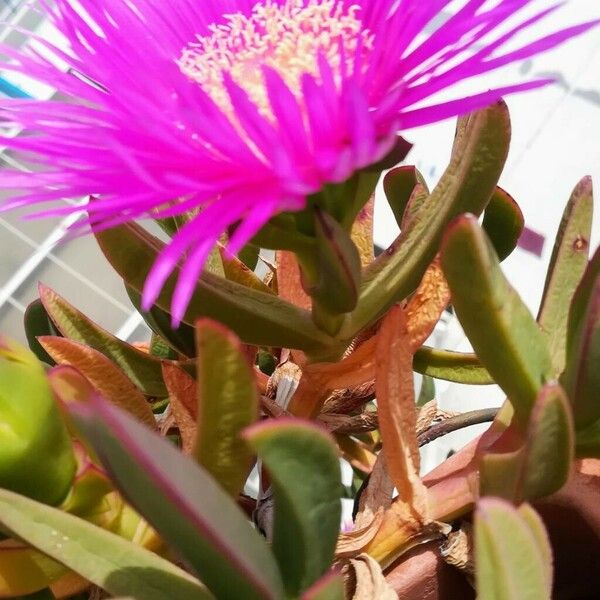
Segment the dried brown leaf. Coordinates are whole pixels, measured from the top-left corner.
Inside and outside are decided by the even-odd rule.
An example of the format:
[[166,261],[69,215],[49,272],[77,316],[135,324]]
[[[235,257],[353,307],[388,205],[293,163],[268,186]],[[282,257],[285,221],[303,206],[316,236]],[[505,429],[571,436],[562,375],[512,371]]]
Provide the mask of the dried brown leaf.
[[417,420],[412,369],[412,353],[405,314],[400,306],[393,307],[384,320],[378,334],[376,352],[377,362],[376,390],[381,433],[390,475],[398,491],[400,499],[425,519],[427,509],[426,490],[419,476],[420,457],[416,432]]
[[446,562],[462,571],[471,577],[475,574],[473,538],[472,526],[468,522],[463,522],[457,531],[450,533],[446,541],[440,546],[440,553]]
[[431,334],[444,310],[450,301],[450,291],[443,274],[438,256],[426,271],[419,287],[408,303],[406,309],[408,331],[413,352],[420,348]]
[[356,558],[348,560],[343,564],[342,571],[344,576],[346,592],[346,597],[355,600],[397,600],[397,596],[394,590],[386,581],[380,566],[376,561],[367,554],[363,554]]
[[301,279],[301,272],[296,258],[293,253],[286,251],[277,251],[276,256],[277,280],[278,293],[280,298],[297,306],[304,309],[309,310],[311,306],[311,298],[304,292]]
[[349,558],[360,554],[376,536],[384,520],[385,511],[391,506],[394,486],[388,474],[384,454],[380,452],[370,475],[368,483],[361,495],[359,503],[359,510],[355,519],[355,527],[352,531],[341,533],[336,550],[336,556],[340,558]]
[[175,365],[164,363],[162,367],[163,375],[169,394],[171,411],[180,432],[183,452],[188,455],[192,453],[197,435],[197,393],[195,380],[187,373]]
[[151,428],[156,429],[156,422],[151,407],[141,392],[118,366],[103,354],[92,348],[66,338],[47,336],[42,336],[38,338],[41,345],[57,364],[71,366],[78,370],[105,399],[123,409]]

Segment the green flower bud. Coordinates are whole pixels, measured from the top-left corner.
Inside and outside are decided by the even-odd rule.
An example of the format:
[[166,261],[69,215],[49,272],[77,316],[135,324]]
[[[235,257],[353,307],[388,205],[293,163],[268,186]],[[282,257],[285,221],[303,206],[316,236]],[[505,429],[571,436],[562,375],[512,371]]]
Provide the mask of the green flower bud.
[[76,463],[71,440],[52,393],[42,365],[32,353],[15,343],[0,337],[0,486],[48,504],[57,505],[65,498],[71,486],[76,470]]

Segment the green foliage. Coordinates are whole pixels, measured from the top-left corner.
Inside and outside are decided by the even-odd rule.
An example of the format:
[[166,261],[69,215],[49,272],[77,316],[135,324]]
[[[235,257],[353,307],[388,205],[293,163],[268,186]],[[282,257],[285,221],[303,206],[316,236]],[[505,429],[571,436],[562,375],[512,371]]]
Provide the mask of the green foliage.
[[310,586],[325,573],[331,564],[339,530],[341,511],[339,492],[340,482],[340,466],[335,446],[332,439],[313,425],[297,421],[282,421],[258,425],[246,431],[245,437],[266,465],[273,483],[275,506],[273,529],[273,551],[280,567],[288,594],[293,597]]
[[[269,346],[282,346],[304,350],[317,350],[331,344],[331,340],[313,324],[309,314],[276,297],[221,278],[210,273],[205,273],[197,285],[195,294],[184,317],[185,322],[193,325],[197,318],[206,317],[217,320],[234,330],[244,342]],[[129,286],[141,293],[146,276],[164,245],[136,224],[127,224],[97,233],[96,237],[108,260]],[[171,276],[157,300],[157,305],[165,311],[169,311],[176,277]]]
[[[586,177],[573,191],[557,235],[537,322],[502,272],[500,264],[516,247],[525,223],[517,202],[497,185],[511,139],[507,107],[501,103],[459,120],[450,164],[431,192],[415,167],[390,163],[388,158],[405,156],[410,146],[402,140],[386,160],[308,198],[306,210],[274,216],[237,258],[227,255],[225,234],[197,283],[183,323],[173,329],[170,309],[177,269],[150,310],[141,309],[141,289],[164,244],[134,222],[95,233],[101,249],[124,282],[131,301],[153,332],[148,353],[114,337],[44,285],[24,318],[32,355],[0,338],[0,487],[0,529],[13,539],[0,540],[0,597],[35,593],[40,600],[82,591],[75,573],[123,600],[222,598],[312,600],[394,597],[386,579],[404,553],[426,541],[435,544],[464,519],[474,521],[475,582],[480,600],[538,600],[552,595],[552,551],[542,522],[530,505],[560,490],[577,469],[575,458],[600,457],[600,253],[588,260],[593,202],[591,181]],[[479,387],[496,383],[507,393],[508,401],[472,453],[446,463],[424,483],[419,476],[419,444],[481,420],[476,411],[450,418],[435,409],[436,379]],[[371,263],[373,211],[369,199],[383,170],[392,167],[382,183],[401,233],[392,245]],[[421,346],[450,302],[472,346],[472,354]],[[394,425],[382,439],[382,375],[389,397],[402,400],[402,411],[393,405]],[[340,535],[341,491],[355,502],[356,529]],[[256,272],[260,248],[294,252],[294,256],[261,257],[272,272],[262,280]],[[358,484],[347,488],[341,485],[340,456],[351,464]],[[259,480],[258,498],[246,496],[248,474],[255,465]],[[190,215],[162,220],[159,224],[171,237]],[[422,393],[415,404],[410,362],[423,377]],[[380,321],[393,306],[397,319],[387,329]]]
[[567,205],[559,228],[548,271],[538,318],[538,322],[548,342],[548,346],[552,357],[555,373],[559,374],[565,369],[567,329],[570,305],[576,290],[587,267],[593,214],[593,199],[591,178],[585,178],[576,187]]
[[481,361],[495,380],[507,394],[515,409],[517,421],[523,426],[527,423],[531,409],[543,384],[552,378],[552,365],[545,339],[527,308],[501,271],[498,258],[491,244],[474,217],[465,215],[455,220],[446,235],[442,250],[442,265],[452,293],[452,300],[461,324]]
[[162,377],[160,360],[120,340],[101,328],[48,287],[40,285],[39,289],[40,297],[47,312],[56,327],[64,337],[88,346],[100,352],[119,366],[142,392],[150,396],[165,396],[167,392]]
[[524,505],[517,509],[505,502],[495,498],[484,498],[479,502],[475,515],[475,547],[476,585],[479,600],[539,600],[551,597],[552,573],[551,549],[544,527],[539,517],[529,505]]
[[14,535],[82,575],[92,582],[113,594],[127,594],[138,600],[204,600],[212,597],[199,582],[171,563],[153,553],[138,547],[113,534],[57,509],[52,508],[5,490],[0,490],[0,525]]
[[416,352],[413,362],[413,369],[418,373],[435,378],[458,383],[474,385],[489,385],[495,382],[476,355],[450,351],[440,350],[424,346]]
[[451,220],[462,212],[482,213],[494,192],[508,153],[510,138],[510,121],[506,105],[501,103],[459,121],[450,165],[416,217],[387,252],[383,254],[365,271],[357,308],[353,311],[349,325],[342,331],[350,338],[372,323],[396,302],[406,297],[416,289],[425,271],[436,255],[444,231]]
[[258,396],[254,381],[254,376],[237,338],[222,326],[212,322],[200,321],[196,327],[197,336],[198,400],[197,430],[194,454],[197,461],[235,498],[242,490],[251,466],[252,454],[240,435],[243,429],[255,422],[258,417]]
[[184,456],[170,443],[118,410],[97,399],[91,399],[90,403],[71,406],[73,418],[109,472],[114,483],[131,503],[165,539],[217,597],[281,598],[281,581],[275,562],[267,545],[246,521],[245,517],[228,495],[205,471],[189,458]]

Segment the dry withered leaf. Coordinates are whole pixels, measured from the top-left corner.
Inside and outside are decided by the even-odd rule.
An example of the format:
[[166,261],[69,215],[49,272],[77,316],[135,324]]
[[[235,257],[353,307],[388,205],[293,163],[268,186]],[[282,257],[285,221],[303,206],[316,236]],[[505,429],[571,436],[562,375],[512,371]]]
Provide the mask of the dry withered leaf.
[[370,476],[369,481],[362,493],[359,502],[359,509],[355,519],[355,528],[351,531],[343,533],[339,537],[335,556],[342,558],[355,556],[364,550],[377,534],[384,519],[385,511],[391,506],[394,487],[387,470],[384,453],[380,451]]
[[308,364],[303,367],[303,371],[299,386],[290,405],[290,411],[294,414],[300,416],[312,416],[323,404],[334,390],[343,390],[371,383],[375,376],[375,357],[376,335],[360,345],[348,356],[338,363],[318,363]]
[[171,410],[176,423],[180,431],[183,453],[190,455],[194,447],[197,431],[197,398],[196,383],[193,378],[177,366],[163,362],[162,370],[165,383],[169,392]]
[[417,437],[418,437],[428,430],[434,424],[445,420],[455,415],[455,413],[453,413],[439,409],[438,405],[436,400],[432,400],[421,407],[418,413],[416,431]]
[[386,581],[380,566],[373,558],[366,554],[362,554],[356,558],[345,561],[342,567],[346,591],[346,597],[355,600],[397,600],[397,596],[394,590]]
[[406,306],[407,325],[411,346],[414,352],[424,343],[431,334],[444,310],[450,301],[450,291],[443,274],[438,256],[432,263],[425,273],[419,287]]
[[462,571],[466,574],[472,577],[475,572],[473,548],[473,535],[471,523],[463,522],[458,530],[449,534],[447,540],[440,546],[440,553],[446,562]]
[[299,367],[293,361],[289,360],[277,366],[267,385],[266,392],[266,396],[274,400],[282,409],[287,410],[291,400],[297,390],[302,373]]
[[278,251],[276,254],[276,266],[278,293],[279,297],[303,309],[309,310],[311,306],[311,298],[304,292],[301,281],[301,274],[299,265],[295,256],[292,252],[284,251]]
[[377,336],[376,357],[376,389],[380,426],[389,472],[401,499],[426,521],[427,507],[426,490],[419,476],[420,457],[416,432],[417,423],[412,366],[413,353],[410,344],[405,313],[399,305],[390,310],[383,322]]
[[71,366],[81,373],[90,383],[95,390],[108,401],[123,409],[151,428],[156,429],[156,422],[151,407],[142,393],[119,367],[103,354],[92,348],[66,338],[49,336],[43,336],[38,338],[42,346],[57,364]]
[[375,395],[375,381],[370,381],[362,385],[340,390],[335,390],[329,395],[322,408],[322,413],[332,413],[347,414],[360,408],[370,401],[374,399]]

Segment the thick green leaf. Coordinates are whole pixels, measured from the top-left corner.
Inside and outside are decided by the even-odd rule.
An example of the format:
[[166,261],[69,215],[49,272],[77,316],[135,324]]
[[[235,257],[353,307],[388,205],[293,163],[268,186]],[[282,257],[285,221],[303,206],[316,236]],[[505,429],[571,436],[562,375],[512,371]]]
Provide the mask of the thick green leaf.
[[559,490],[567,482],[574,457],[574,435],[573,422],[568,399],[559,384],[549,384],[542,389],[532,412],[527,434],[526,450],[521,479],[522,483],[521,498],[531,500],[550,495]]
[[568,394],[572,404],[575,423],[577,430],[584,429],[600,419],[600,276],[596,281],[589,297],[587,309],[583,318],[580,322],[567,358],[567,366],[561,380]]
[[543,600],[551,597],[552,580],[551,549],[540,518],[527,504],[518,509],[503,500],[492,498],[485,498],[479,501],[475,516],[475,548],[476,586],[479,600]]
[[120,367],[136,386],[146,395],[158,397],[164,397],[168,393],[162,378],[161,361],[117,338],[97,325],[86,316],[49,288],[40,283],[39,290],[40,297],[47,312],[62,335],[67,338],[90,347],[100,352]]
[[194,453],[196,460],[236,499],[243,487],[251,466],[252,453],[240,435],[241,431],[258,419],[259,403],[254,374],[243,352],[239,339],[219,324],[205,320],[197,322],[196,330],[198,357],[197,361],[198,371],[197,381],[198,401],[197,435]]
[[38,336],[55,336],[60,335],[58,331],[52,322],[40,299],[35,299],[27,308],[24,317],[24,324],[25,332],[30,350],[36,355],[39,360],[51,366],[55,366],[55,362],[43,348],[37,339]]
[[514,406],[517,422],[524,426],[541,388],[547,380],[552,378],[553,368],[545,340],[535,321],[525,305],[502,273],[497,255],[474,216],[465,215],[455,220],[445,236],[442,251],[442,266],[452,294],[452,301],[460,321],[477,355],[494,379],[506,393]]
[[587,266],[593,214],[593,194],[591,178],[587,177],[581,181],[574,191],[566,207],[558,232],[548,271],[543,295],[538,316],[538,322],[547,340],[556,374],[560,374],[565,366],[568,316],[570,304]]
[[482,213],[495,190],[507,156],[510,140],[510,120],[505,103],[498,104],[460,120],[450,165],[433,191],[408,228],[402,232],[389,250],[381,255],[364,273],[358,305],[346,326],[342,329],[341,336],[350,339],[381,316],[395,303],[411,294],[421,282],[423,275],[438,251],[440,241],[449,222],[463,212]]
[[193,327],[185,323],[180,324],[178,328],[174,329],[171,324],[171,317],[169,313],[162,310],[159,306],[155,305],[148,311],[142,310],[141,294],[131,286],[125,285],[126,291],[133,305],[142,316],[147,324],[153,332],[164,340],[175,350],[185,356],[192,357],[196,356],[195,343],[195,332]]
[[423,176],[414,166],[401,166],[390,170],[384,177],[383,184],[385,195],[392,210],[399,228],[401,228],[408,205],[414,190],[420,184],[424,193],[430,194]]
[[[205,272],[196,287],[195,292],[183,320],[192,326],[198,317],[208,317],[221,322],[236,332],[244,342],[258,345],[293,348],[314,352],[326,348],[332,344],[332,340],[316,328],[307,312],[281,300],[275,296],[257,291]],[[110,263],[129,285],[140,292],[149,271],[163,247],[162,243],[136,224],[130,223],[95,234],[100,246]],[[168,313],[176,279],[176,273],[169,278],[157,300],[157,305]]]
[[495,249],[500,261],[502,261],[510,255],[516,247],[525,225],[523,215],[516,201],[502,188],[497,187],[485,211],[482,225]]
[[287,591],[292,597],[307,589],[325,573],[331,565],[340,527],[341,509],[339,494],[341,478],[339,460],[334,442],[325,432],[308,422],[282,419],[262,423],[246,430],[245,437],[269,470],[274,492],[275,510],[273,540],[273,549],[283,575]]
[[598,248],[588,264],[584,274],[574,294],[569,312],[567,332],[567,360],[576,353],[576,349],[578,345],[587,311],[597,282],[600,278],[600,248]]
[[279,599],[283,593],[279,573],[274,559],[266,543],[252,527],[240,509],[221,487],[191,458],[183,455],[171,443],[140,424],[126,414],[97,397],[91,397],[88,402],[73,404],[69,408],[77,425],[94,449],[116,485],[124,496],[173,548],[218,598]]
[[[574,434],[572,418],[568,399],[559,384],[551,383],[543,387],[533,408],[523,443],[517,448],[507,452],[491,452],[483,456],[481,467],[481,494],[499,496],[518,503],[527,500],[533,500],[547,496],[559,490],[567,482],[574,457]],[[510,430],[505,434],[515,433]],[[519,437],[516,433],[517,444]]]
[[458,383],[474,385],[490,385],[495,383],[493,379],[475,354],[470,354],[431,348],[423,346],[416,352],[413,362],[413,369],[418,373],[435,378]]
[[126,594],[138,600],[199,600],[213,598],[198,581],[168,561],[113,534],[60,510],[52,508],[5,490],[0,490],[0,523],[4,529],[78,573],[88,580],[115,595]]
[[314,273],[308,272],[306,289],[310,296],[326,311],[333,314],[349,313],[356,305],[361,273],[361,259],[357,248],[348,233],[327,213],[315,208],[315,225],[317,244],[317,253],[313,265]]

